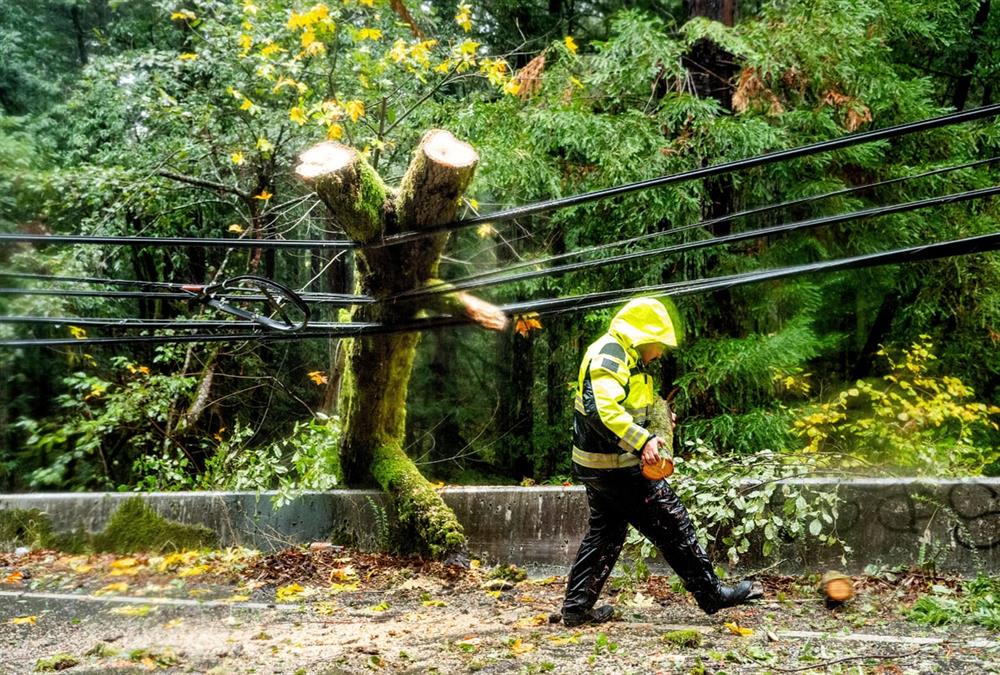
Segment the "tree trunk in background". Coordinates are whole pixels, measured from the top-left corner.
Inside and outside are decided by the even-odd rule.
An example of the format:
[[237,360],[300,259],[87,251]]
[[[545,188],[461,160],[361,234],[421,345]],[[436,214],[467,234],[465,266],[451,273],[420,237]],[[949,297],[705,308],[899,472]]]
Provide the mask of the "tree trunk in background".
[[500,363],[507,365],[507,381],[501,396],[499,415],[499,429],[502,437],[498,442],[497,462],[503,467],[503,472],[517,478],[530,478],[534,472],[534,414],[533,397],[534,369],[533,348],[535,331],[523,336],[513,331],[503,336],[501,343]]
[[956,81],[952,104],[956,110],[962,110],[966,105],[981,47],[980,38],[990,12],[990,0],[980,0],[980,4],[973,20],[967,53],[961,68],[959,77]]
[[[407,390],[420,333],[404,333],[353,339],[348,356],[348,382],[344,388],[340,406],[345,423],[340,460],[347,484],[370,484],[373,478],[393,499],[402,529],[401,539],[437,558],[464,552],[465,539],[461,524],[404,452]],[[424,135],[404,176],[398,194],[392,193],[362,155],[348,146],[330,142],[321,143],[302,154],[296,173],[316,191],[350,238],[364,244],[404,230],[418,230],[453,220],[460,197],[472,179],[479,157],[472,147],[437,129]],[[383,299],[425,285],[437,277],[439,259],[448,234],[440,234],[402,245],[361,249],[357,253],[361,292]],[[415,319],[420,307],[405,303],[377,303],[358,307],[355,320],[394,323]]]
[[72,4],[69,8],[70,15],[74,30],[75,37],[77,45],[78,58],[81,66],[86,66],[88,63],[88,55],[85,38],[85,30],[82,24],[80,9],[78,5]]
[[[717,100],[724,109],[732,113],[732,80],[739,69],[732,55],[711,41],[703,39],[694,44],[684,60],[698,96]],[[708,201],[702,208],[704,218],[713,219],[733,212],[735,203],[732,177],[723,175],[706,179],[705,184]],[[731,27],[734,23],[736,0],[685,0],[689,18],[704,17]],[[719,320],[715,322],[714,327],[718,334],[734,334],[737,328],[736,313],[731,291],[727,289],[713,293],[713,299],[720,310]],[[712,227],[714,236],[723,236],[731,233],[731,221],[722,221]],[[708,268],[717,267],[718,257],[710,256]],[[716,272],[709,268],[706,273],[712,275]]]

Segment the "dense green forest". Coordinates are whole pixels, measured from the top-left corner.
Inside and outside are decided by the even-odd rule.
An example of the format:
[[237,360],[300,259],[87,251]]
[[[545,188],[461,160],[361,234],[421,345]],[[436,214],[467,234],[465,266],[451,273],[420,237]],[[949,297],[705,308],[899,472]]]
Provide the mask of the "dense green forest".
[[[430,128],[447,129],[479,151],[480,165],[458,213],[465,216],[663,175],[993,103],[1000,76],[1000,11],[987,0],[545,1],[227,0],[2,0],[0,15],[0,231],[57,234],[318,239],[342,237],[343,228],[293,172],[299,155],[317,142],[334,139],[358,149],[390,185],[398,184],[420,137]],[[753,473],[760,456],[784,458],[810,471],[1000,475],[1000,255],[988,254],[799,277],[679,298],[685,343],[662,360],[662,391],[679,415],[676,444],[707,472],[731,465]],[[0,490],[323,489],[339,484],[340,410],[348,342],[317,340],[3,348],[0,352]],[[1000,167],[990,162],[679,232],[670,229],[729,213],[1000,156],[1000,122],[991,118],[456,232],[445,250],[440,273],[445,280],[662,230],[664,237],[615,249],[615,253],[997,185]],[[569,429],[578,360],[614,309],[544,318],[517,317],[503,334],[462,327],[430,331],[420,341],[407,404],[406,452],[430,480],[463,483],[563,483],[570,475]],[[0,248],[4,284],[0,311],[5,317],[222,318],[202,304],[167,299],[110,297],[106,286],[23,276],[91,277],[200,284],[251,272],[309,292],[356,293],[355,255],[342,251],[7,244]],[[985,199],[483,288],[481,297],[499,303],[718,276],[905,247],[997,231],[1000,202]],[[3,322],[2,337],[82,337],[125,333],[78,326]],[[314,321],[348,319],[347,309],[317,305]],[[29,289],[92,290],[85,296],[30,294]]]

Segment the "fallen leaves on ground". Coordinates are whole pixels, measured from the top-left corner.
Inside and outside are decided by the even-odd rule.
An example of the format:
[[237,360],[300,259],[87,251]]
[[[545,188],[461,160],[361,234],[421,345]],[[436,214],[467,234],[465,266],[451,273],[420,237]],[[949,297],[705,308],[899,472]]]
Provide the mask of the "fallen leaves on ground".
[[12,625],[35,625],[37,622],[37,615],[31,615],[29,616],[15,617],[10,619],[8,623]]

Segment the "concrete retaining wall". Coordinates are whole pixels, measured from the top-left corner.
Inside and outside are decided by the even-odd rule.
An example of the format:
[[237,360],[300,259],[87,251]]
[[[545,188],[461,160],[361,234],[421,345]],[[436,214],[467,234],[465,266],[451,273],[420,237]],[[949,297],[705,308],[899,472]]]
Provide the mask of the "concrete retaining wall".
[[[874,479],[849,480],[803,479],[815,491],[836,491],[842,499],[837,531],[853,549],[846,568],[858,572],[867,565],[910,565],[933,559],[940,569],[959,572],[1000,571],[1000,479],[960,480]],[[143,499],[162,516],[183,522],[204,524],[218,533],[221,545],[241,545],[268,550],[303,542],[331,540],[374,549],[386,533],[379,520],[394,518],[383,494],[372,491],[339,490],[321,493],[307,493],[280,508],[272,508],[273,493],[176,492],[142,494]],[[464,525],[473,555],[487,560],[530,565],[568,565],[587,527],[587,506],[583,487],[446,487],[441,493]],[[81,528],[99,532],[120,502],[135,493],[99,493],[0,495],[0,509],[38,509],[48,514],[57,532]],[[839,550],[816,544],[788,541],[768,560],[753,551],[741,560],[738,571],[768,567],[791,573],[841,566]]]

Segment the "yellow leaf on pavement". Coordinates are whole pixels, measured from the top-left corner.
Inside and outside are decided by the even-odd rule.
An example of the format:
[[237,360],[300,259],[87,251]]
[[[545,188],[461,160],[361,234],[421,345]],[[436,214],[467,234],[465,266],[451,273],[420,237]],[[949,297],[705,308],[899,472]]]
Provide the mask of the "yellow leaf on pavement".
[[528,653],[536,649],[532,643],[524,643],[519,637],[510,644],[510,649],[513,654],[518,655]]
[[278,588],[276,592],[276,599],[280,602],[290,602],[300,600],[305,591],[304,587],[296,583],[295,583]]
[[126,616],[146,616],[156,609],[150,605],[126,605],[128,606],[117,607],[110,610],[111,613]]
[[209,570],[209,565],[197,565],[180,569],[177,574],[178,577],[189,577],[202,575]]
[[739,626],[736,622],[724,622],[724,627],[734,634],[742,636],[748,636],[753,635],[753,630],[751,629]]
[[115,582],[107,585],[92,594],[97,595],[105,595],[117,593],[123,593],[127,591],[129,586],[128,582]]
[[37,616],[33,615],[29,616],[15,617],[9,620],[10,625],[35,625],[37,621]]

